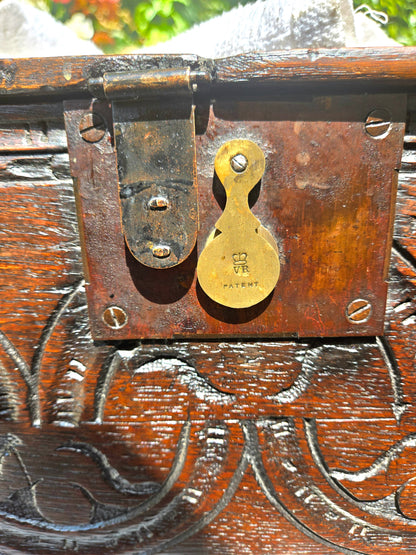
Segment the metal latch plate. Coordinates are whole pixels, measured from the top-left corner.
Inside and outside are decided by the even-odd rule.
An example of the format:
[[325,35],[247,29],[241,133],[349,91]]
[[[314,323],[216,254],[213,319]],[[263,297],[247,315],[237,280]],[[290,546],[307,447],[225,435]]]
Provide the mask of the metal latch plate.
[[[84,113],[90,109],[89,103],[73,102],[65,106],[72,172],[75,178],[86,273],[89,314],[94,338],[109,340],[144,338],[254,336],[308,337],[378,335],[383,333],[387,283],[397,170],[400,165],[406,107],[404,95],[337,95],[310,100],[268,101],[217,100],[211,112],[205,135],[196,137],[200,224],[197,247],[183,263],[175,267],[161,270],[145,267],[132,256],[125,244],[121,223],[115,154],[109,133],[100,143],[87,143],[79,136],[78,125]],[[248,139],[260,146],[266,156],[266,169],[261,183],[251,200],[253,212],[278,242],[281,270],[279,281],[273,293],[258,305],[245,309],[226,308],[210,300],[198,285],[196,271],[197,258],[222,212],[224,196],[214,172],[214,158],[222,144],[235,138]],[[381,134],[371,134],[365,123],[369,115],[381,109],[390,116]]]

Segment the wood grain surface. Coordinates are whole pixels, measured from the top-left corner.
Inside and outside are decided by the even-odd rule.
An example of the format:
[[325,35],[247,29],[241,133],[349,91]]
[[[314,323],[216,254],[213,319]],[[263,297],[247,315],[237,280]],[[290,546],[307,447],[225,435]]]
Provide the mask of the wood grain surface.
[[104,72],[117,72],[137,70],[192,67],[211,71],[214,93],[249,90],[254,87],[260,92],[263,86],[273,85],[279,91],[286,81],[291,87],[290,92],[298,85],[303,88],[306,82],[311,91],[316,83],[335,89],[357,86],[362,90],[379,88],[406,91],[416,86],[416,73],[414,62],[416,47],[397,47],[301,50],[259,53],[250,53],[214,61],[191,55],[172,56],[160,55],[92,56],[38,59],[0,60],[0,97],[55,96],[63,95],[89,96],[88,80],[102,77]]
[[[0,553],[23,554],[175,553],[320,555],[353,554],[416,554],[416,393],[415,368],[416,324],[416,105],[409,89],[406,132],[398,186],[384,333],[366,337],[267,338],[253,332],[251,340],[219,336],[203,340],[93,341],[90,331],[76,208],[64,133],[62,101],[68,92],[86,94],[81,81],[85,60],[79,60],[75,77],[50,83],[67,91],[50,105],[38,86],[43,75],[29,76],[29,62],[3,61],[4,94],[0,112]],[[12,91],[35,95],[31,102],[7,95]],[[51,72],[61,70],[66,60],[50,60]],[[231,118],[227,138],[239,133]],[[5,80],[12,63],[17,80]],[[120,59],[129,66],[137,62],[137,57]],[[395,56],[389,51],[379,53],[380,60]],[[402,59],[412,56],[413,50],[402,49]],[[122,63],[102,58],[101,66]],[[115,160],[103,158],[104,168]],[[235,61],[236,70],[247,58]]]

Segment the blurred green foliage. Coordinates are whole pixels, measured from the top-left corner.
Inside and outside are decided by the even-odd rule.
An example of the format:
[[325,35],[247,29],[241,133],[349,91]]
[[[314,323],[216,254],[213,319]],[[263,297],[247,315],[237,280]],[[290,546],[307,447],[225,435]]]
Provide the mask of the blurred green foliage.
[[244,5],[255,0],[90,0],[30,0],[32,4],[51,13],[55,18],[73,28],[81,38],[91,39],[107,53],[116,53],[151,45],[164,41],[191,27],[195,24],[206,20],[238,5]]
[[123,4],[134,13],[134,20],[139,37],[143,40],[145,44],[151,45],[168,39],[191,27],[196,23],[201,22],[230,9],[238,4],[244,5],[254,0],[211,0],[207,2],[195,0],[146,0],[138,2],[135,0],[123,0]]
[[[244,5],[256,0],[80,0],[29,0],[35,5],[50,12],[54,17],[72,27],[82,38],[91,39],[106,52],[111,53],[123,52],[164,41],[194,25],[239,5]],[[405,45],[416,44],[416,0],[366,0],[365,5],[374,10],[384,12],[389,16],[389,22],[384,28],[393,39]],[[354,8],[358,8],[362,3],[354,0]]]
[[[383,28],[389,36],[401,44],[409,46],[416,44],[416,0],[369,0],[364,3],[373,9],[387,14],[389,19],[387,25]],[[354,4],[357,8],[361,3],[354,1]]]

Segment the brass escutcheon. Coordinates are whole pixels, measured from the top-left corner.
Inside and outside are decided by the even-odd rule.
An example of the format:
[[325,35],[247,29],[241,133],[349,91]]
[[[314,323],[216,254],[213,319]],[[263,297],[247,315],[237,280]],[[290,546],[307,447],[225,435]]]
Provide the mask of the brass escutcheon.
[[261,224],[251,211],[249,206],[248,195],[261,178],[265,169],[265,159],[262,151],[253,141],[237,139],[226,143],[219,149],[215,161],[215,170],[226,191],[227,202],[223,213],[216,223],[198,260],[197,270],[199,283],[205,293],[213,300],[222,305],[232,308],[245,308],[253,306],[261,302],[273,291],[279,278],[280,268],[278,247],[273,237]]

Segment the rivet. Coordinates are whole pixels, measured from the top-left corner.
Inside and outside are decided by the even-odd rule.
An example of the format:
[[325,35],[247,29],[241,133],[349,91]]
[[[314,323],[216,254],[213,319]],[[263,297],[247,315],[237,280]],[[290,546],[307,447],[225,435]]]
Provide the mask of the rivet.
[[153,256],[157,258],[166,258],[170,256],[171,252],[171,248],[169,246],[161,245],[157,245],[159,246],[155,246],[152,250]]
[[79,131],[82,137],[86,142],[93,143],[98,142],[104,137],[106,129],[106,124],[103,117],[99,113],[88,112],[82,115],[79,126]]
[[167,198],[160,196],[156,196],[158,197],[153,197],[149,200],[148,205],[147,205],[150,210],[160,211],[165,210],[169,207],[169,202]]
[[348,306],[346,310],[346,317],[351,323],[358,324],[364,323],[368,321],[371,315],[372,311],[372,307],[371,303],[367,300],[363,299],[354,299]]
[[385,109],[375,109],[369,113],[365,121],[365,129],[367,133],[372,137],[378,139],[383,138],[389,134],[391,127],[391,117],[389,112]]
[[111,306],[105,309],[103,313],[102,318],[105,324],[112,329],[119,329],[125,326],[128,320],[126,312],[121,308],[117,306]]
[[241,173],[245,171],[247,167],[248,163],[246,156],[240,153],[234,156],[231,160],[231,166],[233,170],[237,173]]

